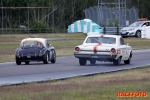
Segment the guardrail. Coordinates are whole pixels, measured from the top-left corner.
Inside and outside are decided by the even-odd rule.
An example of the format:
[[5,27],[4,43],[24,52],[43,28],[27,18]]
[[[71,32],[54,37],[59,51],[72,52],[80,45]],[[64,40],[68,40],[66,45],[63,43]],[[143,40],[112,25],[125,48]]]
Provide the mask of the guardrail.
[[105,34],[115,35],[119,35],[120,34],[120,30],[124,27],[103,27],[104,33]]

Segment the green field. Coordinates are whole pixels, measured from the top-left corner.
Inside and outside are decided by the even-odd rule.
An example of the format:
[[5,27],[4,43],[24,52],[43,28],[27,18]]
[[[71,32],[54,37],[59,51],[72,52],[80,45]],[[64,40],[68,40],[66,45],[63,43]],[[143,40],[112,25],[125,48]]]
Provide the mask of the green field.
[[[53,45],[55,47],[57,55],[57,57],[60,56],[72,56],[74,51],[74,47],[77,45],[80,45],[84,40],[86,36],[86,34],[80,33],[76,33],[72,34],[64,33],[58,34],[60,33],[56,33],[54,34],[9,34],[5,35],[5,34],[0,35],[0,62],[4,62],[15,61],[15,56],[14,56],[16,48],[19,47],[20,43],[21,40],[25,38],[31,37],[48,38],[64,38],[64,40],[57,40],[49,41],[49,43]],[[150,41],[149,39],[133,38],[125,38],[125,43],[129,43],[129,45],[131,45],[133,49],[150,49]]]

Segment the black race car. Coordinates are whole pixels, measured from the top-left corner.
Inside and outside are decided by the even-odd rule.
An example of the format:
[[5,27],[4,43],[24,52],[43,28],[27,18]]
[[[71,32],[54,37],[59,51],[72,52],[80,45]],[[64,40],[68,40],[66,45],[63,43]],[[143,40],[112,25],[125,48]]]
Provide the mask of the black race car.
[[22,62],[25,62],[25,64],[29,64],[32,61],[43,61],[44,64],[48,64],[49,61],[51,61],[51,63],[55,63],[56,61],[56,55],[55,48],[53,46],[49,45],[46,39],[42,38],[26,38],[22,40],[20,44],[20,48],[19,46],[16,50],[15,56],[16,60],[16,64],[19,65],[21,65]]

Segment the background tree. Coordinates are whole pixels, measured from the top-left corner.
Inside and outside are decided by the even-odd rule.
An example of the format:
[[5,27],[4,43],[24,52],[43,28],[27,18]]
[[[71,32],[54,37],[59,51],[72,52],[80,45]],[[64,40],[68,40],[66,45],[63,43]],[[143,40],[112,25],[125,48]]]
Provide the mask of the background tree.
[[[1,7],[3,3],[3,7],[28,7],[28,5],[29,3],[29,7],[43,7],[43,8],[33,8],[29,10],[30,14],[29,15],[30,19],[29,20],[30,24],[32,25],[36,23],[38,24],[39,27],[39,23],[45,27],[50,28],[54,27],[53,26],[53,14],[51,13],[55,7],[58,10],[54,11],[54,21],[55,23],[54,28],[59,31],[66,30],[68,26],[69,25],[73,23],[74,21],[84,19],[85,17],[83,10],[90,7],[97,6],[98,4],[98,0],[1,0]],[[3,27],[6,28],[17,28],[18,25],[22,24],[26,26],[28,25],[27,20],[28,22],[28,9],[26,8],[18,8],[16,9],[3,9]],[[146,18],[150,19],[150,4],[149,0],[127,0],[127,7],[129,8],[133,6],[137,7],[137,8],[139,11],[139,17],[143,18],[147,17]],[[107,1],[111,2],[114,0],[103,0],[104,2]],[[2,15],[2,8],[0,11],[0,15]],[[0,19],[2,19],[2,16],[0,16]],[[2,24],[2,20],[0,20],[0,24],[1,22]],[[1,27],[2,27],[1,23],[0,26]],[[48,7],[46,8],[45,9],[44,7]],[[31,27],[32,29],[32,26],[30,26]]]

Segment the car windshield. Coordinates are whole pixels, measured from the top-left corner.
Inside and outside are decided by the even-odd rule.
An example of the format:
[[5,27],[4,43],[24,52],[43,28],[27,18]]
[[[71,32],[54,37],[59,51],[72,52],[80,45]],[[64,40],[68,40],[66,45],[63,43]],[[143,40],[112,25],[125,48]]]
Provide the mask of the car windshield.
[[89,37],[86,42],[87,43],[100,43],[100,42],[104,44],[115,44],[116,42],[116,38],[110,37]]
[[132,23],[129,27],[136,27],[140,26],[143,22],[136,22]]
[[22,47],[26,48],[39,47],[43,47],[42,43],[35,41],[26,41],[22,43],[21,46]]

